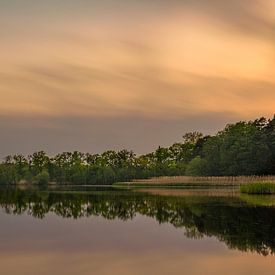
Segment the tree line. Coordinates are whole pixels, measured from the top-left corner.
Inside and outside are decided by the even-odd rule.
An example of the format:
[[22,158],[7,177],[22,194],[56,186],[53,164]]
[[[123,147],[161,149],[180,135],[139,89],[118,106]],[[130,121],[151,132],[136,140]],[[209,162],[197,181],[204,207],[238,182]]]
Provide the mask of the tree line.
[[212,136],[196,132],[191,132],[184,135],[182,141],[173,144],[169,147],[158,147],[154,152],[138,156],[133,151],[127,150],[114,151],[110,150],[100,154],[81,153],[77,151],[60,153],[53,157],[48,156],[43,150],[28,156],[19,154],[5,157],[0,166],[0,184],[14,184],[22,182],[45,184],[49,182],[93,185],[100,184],[110,184],[117,182],[160,176],[175,176],[179,175],[200,176],[227,176],[250,175],[275,175],[275,115],[273,119],[260,118],[253,121],[241,121],[234,124],[228,124],[223,130]]

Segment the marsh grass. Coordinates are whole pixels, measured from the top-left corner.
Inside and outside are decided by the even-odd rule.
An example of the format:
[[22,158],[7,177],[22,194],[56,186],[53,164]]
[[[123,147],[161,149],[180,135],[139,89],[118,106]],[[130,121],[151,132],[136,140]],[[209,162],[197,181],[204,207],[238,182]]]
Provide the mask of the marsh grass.
[[181,176],[157,177],[146,179],[138,179],[128,182],[122,182],[116,184],[119,185],[142,186],[197,186],[195,185],[202,186],[207,185],[211,186],[212,185],[217,186],[221,185],[222,186],[239,186],[244,184],[253,183],[266,183],[266,182],[275,184],[275,176],[255,176],[237,176],[236,177],[232,176],[210,177],[203,177]]
[[240,189],[241,193],[252,194],[275,194],[275,183],[273,182],[254,182],[256,183],[252,183],[241,185]]

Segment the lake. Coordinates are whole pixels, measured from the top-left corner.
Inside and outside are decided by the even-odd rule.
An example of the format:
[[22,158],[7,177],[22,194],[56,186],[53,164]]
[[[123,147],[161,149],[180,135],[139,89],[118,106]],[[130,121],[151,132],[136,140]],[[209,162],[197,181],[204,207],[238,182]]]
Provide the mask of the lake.
[[235,189],[230,188],[214,189],[148,188],[124,189],[112,187],[81,187],[16,188],[0,187],[0,273],[5,275],[24,274],[28,275],[69,274],[117,274],[124,275],[137,274],[175,274],[218,275],[255,274],[268,275],[275,274],[275,196],[256,196],[242,195]]

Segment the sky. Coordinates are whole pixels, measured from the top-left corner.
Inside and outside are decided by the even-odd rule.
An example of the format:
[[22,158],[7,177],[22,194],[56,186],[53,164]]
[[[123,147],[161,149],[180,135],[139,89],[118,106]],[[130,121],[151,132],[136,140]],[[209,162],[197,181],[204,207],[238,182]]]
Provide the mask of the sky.
[[139,154],[151,151],[159,146],[167,146],[182,139],[183,133],[196,130],[208,134],[214,134],[228,123],[265,116],[272,117],[275,111],[275,0],[146,0],[46,0],[0,0],[0,157],[16,153],[28,154],[38,150],[44,150],[51,154],[66,151],[79,150],[85,152],[97,153],[109,149],[132,149]]

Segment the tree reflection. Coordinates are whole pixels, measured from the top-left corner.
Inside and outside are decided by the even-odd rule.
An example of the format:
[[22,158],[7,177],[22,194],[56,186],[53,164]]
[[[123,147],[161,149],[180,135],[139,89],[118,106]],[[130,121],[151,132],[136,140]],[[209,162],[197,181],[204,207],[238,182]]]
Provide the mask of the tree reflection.
[[236,249],[243,251],[252,251],[264,255],[274,254],[275,250],[275,207],[257,206],[242,201],[238,198],[206,197],[174,197],[154,195],[123,190],[109,191],[91,191],[79,192],[44,191],[32,189],[25,190],[6,188],[0,194],[0,204],[7,214],[11,214],[20,215],[26,213],[36,218],[42,219],[49,213],[54,213],[60,217],[77,219],[83,217],[100,216],[110,220],[117,219],[126,221],[132,219],[138,214],[154,218],[160,224],[169,223],[178,228],[183,228],[187,237],[199,239],[205,236],[214,236],[227,244],[229,248]]

